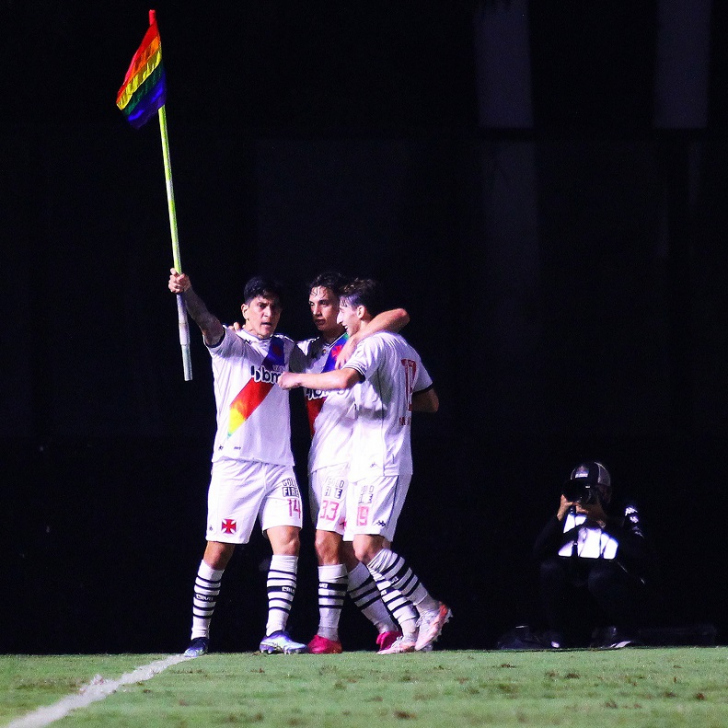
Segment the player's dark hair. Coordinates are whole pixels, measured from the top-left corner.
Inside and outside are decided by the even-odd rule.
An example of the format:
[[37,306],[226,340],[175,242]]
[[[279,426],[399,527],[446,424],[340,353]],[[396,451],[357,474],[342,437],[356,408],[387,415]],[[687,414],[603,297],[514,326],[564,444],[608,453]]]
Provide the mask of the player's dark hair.
[[326,271],[317,275],[309,284],[308,288],[309,292],[315,288],[321,287],[329,289],[339,298],[344,287],[350,279],[346,277],[338,271]]
[[381,286],[377,282],[372,279],[361,279],[357,278],[344,286],[340,295],[341,298],[345,298],[351,306],[357,306],[361,305],[365,307],[370,315],[374,317],[383,310]]
[[279,281],[261,276],[255,276],[246,283],[244,290],[244,300],[247,305],[255,298],[259,296],[270,297],[276,297],[281,304],[283,295],[283,286]]

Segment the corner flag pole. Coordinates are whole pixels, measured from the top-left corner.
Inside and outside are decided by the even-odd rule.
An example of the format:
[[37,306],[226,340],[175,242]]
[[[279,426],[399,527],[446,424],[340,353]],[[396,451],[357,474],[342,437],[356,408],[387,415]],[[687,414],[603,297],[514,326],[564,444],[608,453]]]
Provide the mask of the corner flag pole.
[[[178,232],[171,166],[165,106],[163,104],[158,110],[161,137],[163,153],[166,188],[172,245],[174,267],[178,272],[182,271]],[[190,346],[190,337],[186,306],[182,294],[176,294],[177,305],[179,336],[182,355],[185,381],[192,380],[192,370]]]
[[[174,267],[178,272],[182,272],[179,248],[178,233],[172,179],[166,118],[166,80],[161,51],[161,43],[154,10],[149,10],[149,27],[127,70],[123,83],[117,94],[117,105],[132,126],[139,130],[154,114],[158,114],[162,141],[167,196],[173,252]],[[190,350],[190,337],[185,302],[181,294],[177,294],[177,301],[179,336],[182,351],[185,381],[192,380],[192,372]]]

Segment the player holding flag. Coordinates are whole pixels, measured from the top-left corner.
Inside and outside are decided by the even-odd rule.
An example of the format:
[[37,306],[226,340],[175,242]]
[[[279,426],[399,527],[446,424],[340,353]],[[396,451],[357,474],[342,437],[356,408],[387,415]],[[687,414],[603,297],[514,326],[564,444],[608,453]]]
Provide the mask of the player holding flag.
[[[154,9],[149,11],[149,27],[127,70],[123,83],[117,94],[117,105],[132,126],[138,130],[154,116],[158,115],[162,145],[171,238],[172,242],[174,268],[178,271],[182,270],[172,175],[166,116],[166,78],[162,58],[162,47]],[[185,381],[192,380],[189,326],[182,296],[177,296],[178,326]]]
[[292,340],[275,333],[282,311],[279,285],[273,281],[253,277],[245,286],[242,310],[244,325],[239,332],[226,327],[209,310],[192,288],[189,277],[172,269],[168,285],[170,291],[183,297],[190,315],[199,327],[212,360],[217,416],[217,428],[212,459],[212,471],[208,494],[207,543],[195,582],[191,642],[185,654],[194,657],[204,654],[209,650],[209,630],[223,574],[237,544],[248,543],[257,518],[273,552],[267,580],[269,608],[266,635],[259,645],[262,652],[295,653],[307,651],[306,645],[293,641],[285,630],[296,589],[302,515],[302,503],[294,472],[290,440],[290,418],[288,394],[275,385],[279,376],[295,361],[294,368],[301,369],[301,353]]

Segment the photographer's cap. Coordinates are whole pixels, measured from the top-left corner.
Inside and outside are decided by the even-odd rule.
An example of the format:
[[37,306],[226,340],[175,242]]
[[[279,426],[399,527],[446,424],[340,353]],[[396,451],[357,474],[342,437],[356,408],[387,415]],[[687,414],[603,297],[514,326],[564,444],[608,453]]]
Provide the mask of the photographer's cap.
[[603,464],[597,461],[589,461],[579,465],[571,472],[570,481],[575,481],[584,482],[590,485],[601,485],[608,488],[611,488],[611,478],[608,470]]

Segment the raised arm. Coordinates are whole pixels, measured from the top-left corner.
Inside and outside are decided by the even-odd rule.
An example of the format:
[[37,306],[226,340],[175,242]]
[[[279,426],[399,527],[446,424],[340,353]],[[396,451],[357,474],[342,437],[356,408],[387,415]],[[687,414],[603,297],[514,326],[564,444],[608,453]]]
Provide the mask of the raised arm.
[[367,325],[365,330],[361,330],[355,334],[351,335],[338,354],[336,364],[336,369],[341,369],[353,354],[357,346],[361,341],[375,333],[386,330],[394,333],[398,333],[409,323],[410,319],[408,312],[403,308],[398,308],[382,312],[373,318]]
[[213,346],[219,343],[224,334],[224,328],[218,318],[211,314],[204,303],[192,288],[190,278],[185,274],[179,273],[173,267],[170,271],[168,287],[171,292],[183,295],[188,313],[202,331],[204,342],[209,346]]

